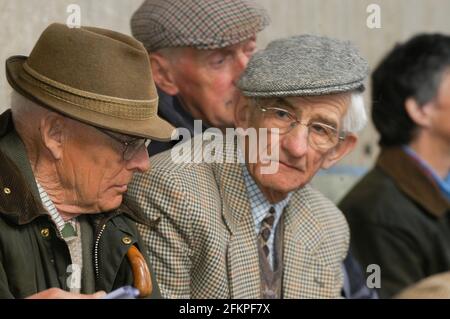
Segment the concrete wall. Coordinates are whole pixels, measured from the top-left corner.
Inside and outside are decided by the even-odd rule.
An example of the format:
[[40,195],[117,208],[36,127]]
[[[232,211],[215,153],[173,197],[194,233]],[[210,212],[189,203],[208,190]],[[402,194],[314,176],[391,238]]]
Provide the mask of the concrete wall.
[[[273,23],[259,35],[258,45],[262,48],[272,39],[296,34],[307,33],[326,35],[355,42],[368,59],[371,66],[375,66],[385,52],[393,46],[395,42],[404,40],[418,32],[450,32],[450,20],[448,16],[450,9],[450,1],[445,0],[269,0],[258,0],[268,9]],[[7,57],[17,54],[28,55],[39,35],[48,24],[55,21],[65,22],[69,15],[66,11],[68,4],[75,3],[81,6],[81,24],[86,25],[93,25],[112,29],[129,34],[129,17],[143,0],[104,0],[100,1],[84,0],[0,0],[0,61],[4,62]],[[370,167],[377,154],[377,136],[370,124],[362,133],[358,148],[337,166],[315,178],[314,184],[336,202],[359,177],[362,173]],[[370,4],[378,4],[381,10],[381,28],[370,29],[366,22],[369,15],[366,10]],[[2,68],[0,75],[0,112],[8,108],[8,95],[10,91]],[[369,109],[370,104],[366,93],[366,101]]]

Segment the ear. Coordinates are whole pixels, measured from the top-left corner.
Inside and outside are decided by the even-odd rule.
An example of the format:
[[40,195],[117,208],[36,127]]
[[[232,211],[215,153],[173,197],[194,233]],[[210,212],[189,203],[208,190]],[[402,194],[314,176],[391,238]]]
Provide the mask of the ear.
[[54,158],[54,159],[59,160],[62,156],[64,135],[64,128],[65,122],[63,117],[55,113],[51,112],[44,116],[40,123],[40,132],[42,141],[45,146]]
[[416,100],[412,98],[408,98],[405,103],[405,109],[409,116],[415,124],[421,127],[429,127],[431,124],[431,112],[434,106],[432,101],[422,106],[419,105]]
[[159,53],[150,53],[150,61],[152,72],[153,78],[156,85],[168,95],[174,95],[178,94],[179,90],[176,84],[174,74],[174,67],[170,60]]
[[251,100],[247,98],[244,96],[240,95],[235,107],[234,114],[235,126],[236,128],[240,128],[247,129],[248,127],[251,114],[251,105],[250,107]]
[[325,159],[322,165],[322,169],[327,169],[335,164],[341,159],[351,152],[355,148],[358,138],[355,134],[348,133],[344,140],[342,141],[325,155]]

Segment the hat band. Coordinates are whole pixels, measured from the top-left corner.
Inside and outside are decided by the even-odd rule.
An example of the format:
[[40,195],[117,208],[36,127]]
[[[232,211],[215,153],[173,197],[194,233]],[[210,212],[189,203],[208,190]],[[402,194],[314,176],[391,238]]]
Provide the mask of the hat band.
[[41,89],[53,97],[84,109],[121,119],[138,120],[144,120],[156,116],[156,109],[158,98],[150,100],[134,100],[118,98],[93,93],[76,89],[48,78],[33,70],[26,62],[22,65],[25,72],[20,72],[20,77],[29,83]]

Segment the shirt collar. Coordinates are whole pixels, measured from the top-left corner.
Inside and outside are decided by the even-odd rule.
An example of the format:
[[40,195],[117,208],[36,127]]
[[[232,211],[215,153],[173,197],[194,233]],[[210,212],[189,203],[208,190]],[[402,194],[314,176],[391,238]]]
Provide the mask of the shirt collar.
[[260,226],[262,221],[268,213],[270,208],[273,207],[275,210],[275,218],[274,227],[281,216],[283,211],[289,203],[292,196],[293,192],[288,193],[288,195],[282,200],[272,205],[266,198],[250,174],[248,170],[245,161],[241,159],[243,159],[242,151],[238,148],[238,156],[241,166],[251,209],[255,224],[256,232],[259,233]]
[[73,228],[74,229],[76,229],[76,218],[72,218],[72,219],[66,222],[63,219],[53,202],[50,198],[48,194],[44,189],[38,182],[36,179],[36,184],[38,188],[39,194],[40,197],[43,205],[46,209],[52,220],[56,226],[61,236],[62,237],[66,237],[63,230],[66,226],[66,224],[70,224]]
[[[188,129],[192,137],[197,133],[195,129],[195,118],[183,107],[182,102],[179,96],[173,96],[166,94],[163,90],[158,89],[159,102],[158,105],[158,115],[166,120],[171,123],[175,127]],[[202,121],[202,132],[204,132],[208,127],[204,121]]]
[[443,194],[450,200],[450,173],[449,171],[447,175],[445,178],[441,178],[429,164],[424,160],[410,147],[406,145],[405,144],[402,148],[406,153],[418,162],[438,185]]

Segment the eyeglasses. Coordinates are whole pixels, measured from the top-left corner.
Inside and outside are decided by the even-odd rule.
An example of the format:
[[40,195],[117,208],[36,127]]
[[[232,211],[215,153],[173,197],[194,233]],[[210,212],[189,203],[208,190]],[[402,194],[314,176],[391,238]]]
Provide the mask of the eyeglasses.
[[121,144],[123,149],[123,155],[122,153],[123,160],[128,161],[132,159],[143,146],[148,147],[151,141],[150,139],[138,138],[133,138],[129,140],[124,140],[115,135],[115,133],[102,129],[95,127],[93,128],[95,128],[104,134],[110,137]]
[[307,126],[308,132],[308,142],[310,146],[319,151],[326,151],[336,146],[340,140],[345,140],[345,133],[336,129],[330,125],[319,122],[301,123],[295,114],[293,114],[285,109],[278,107],[264,107],[260,106],[260,108],[264,121],[263,125],[269,129],[278,129],[280,135],[289,133],[294,128],[299,125]]

